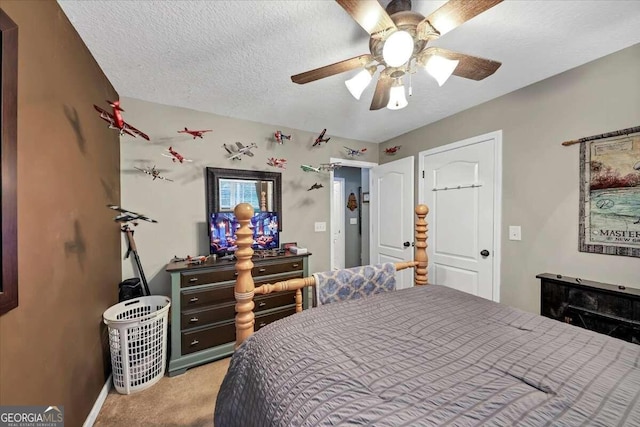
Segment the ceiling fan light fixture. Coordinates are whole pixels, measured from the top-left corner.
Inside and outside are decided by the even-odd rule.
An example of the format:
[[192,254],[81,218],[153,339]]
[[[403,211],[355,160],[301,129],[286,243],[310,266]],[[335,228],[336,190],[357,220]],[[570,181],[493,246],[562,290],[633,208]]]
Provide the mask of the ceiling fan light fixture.
[[382,52],[383,58],[386,64],[391,67],[398,67],[406,63],[412,56],[414,48],[414,41],[411,35],[407,31],[399,30],[401,31],[396,31],[389,36],[384,43]]
[[345,85],[353,97],[357,100],[359,100],[363,92],[370,83],[372,79],[372,76],[376,69],[375,67],[372,67],[361,70],[360,72],[350,79],[345,81]]
[[433,77],[434,77],[440,86],[444,84],[452,74],[456,68],[460,60],[454,60],[448,59],[438,55],[432,55],[428,60],[425,66],[426,71]]
[[390,89],[389,97],[389,101],[386,107],[391,110],[398,110],[403,108],[407,106],[408,102],[406,98],[405,88],[401,81],[397,80]]

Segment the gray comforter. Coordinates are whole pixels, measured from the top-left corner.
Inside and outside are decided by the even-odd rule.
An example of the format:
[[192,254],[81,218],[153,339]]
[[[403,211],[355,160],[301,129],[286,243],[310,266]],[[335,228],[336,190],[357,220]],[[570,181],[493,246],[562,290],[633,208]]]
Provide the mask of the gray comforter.
[[387,426],[449,425],[540,426],[619,425],[640,426],[640,346],[488,301],[441,286],[430,285],[376,295],[366,299],[336,303],[305,311],[267,326],[251,337],[235,352],[218,396],[215,412],[215,427],[364,425]]

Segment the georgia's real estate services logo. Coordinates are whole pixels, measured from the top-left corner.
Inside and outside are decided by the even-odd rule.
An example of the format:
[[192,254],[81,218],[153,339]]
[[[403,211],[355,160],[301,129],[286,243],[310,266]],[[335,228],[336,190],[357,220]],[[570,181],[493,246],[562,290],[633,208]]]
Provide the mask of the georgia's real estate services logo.
[[0,406],[0,427],[64,427],[64,406]]

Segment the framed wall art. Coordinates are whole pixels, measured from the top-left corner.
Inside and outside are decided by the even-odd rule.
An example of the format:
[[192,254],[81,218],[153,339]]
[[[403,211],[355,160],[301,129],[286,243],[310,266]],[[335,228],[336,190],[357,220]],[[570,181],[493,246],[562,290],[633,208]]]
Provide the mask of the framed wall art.
[[2,280],[0,284],[0,316],[18,306],[17,229],[17,83],[18,43],[18,27],[1,8],[0,10],[0,45],[1,49],[0,108],[1,169],[2,199],[1,219],[2,253]]
[[584,252],[625,256],[640,257],[640,129],[636,129],[636,133],[601,138],[583,142],[580,146],[580,198],[579,221],[579,251]]

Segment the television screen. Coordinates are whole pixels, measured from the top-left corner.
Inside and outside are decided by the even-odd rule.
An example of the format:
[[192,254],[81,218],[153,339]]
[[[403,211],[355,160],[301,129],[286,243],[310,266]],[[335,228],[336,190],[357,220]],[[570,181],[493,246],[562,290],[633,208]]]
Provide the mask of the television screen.
[[[210,254],[225,255],[237,251],[236,239],[237,241],[236,231],[240,225],[233,213],[229,212],[211,214],[210,223]],[[250,226],[253,230],[253,242],[252,249],[259,250],[275,249],[279,248],[278,218],[276,212],[256,212],[251,220]]]

